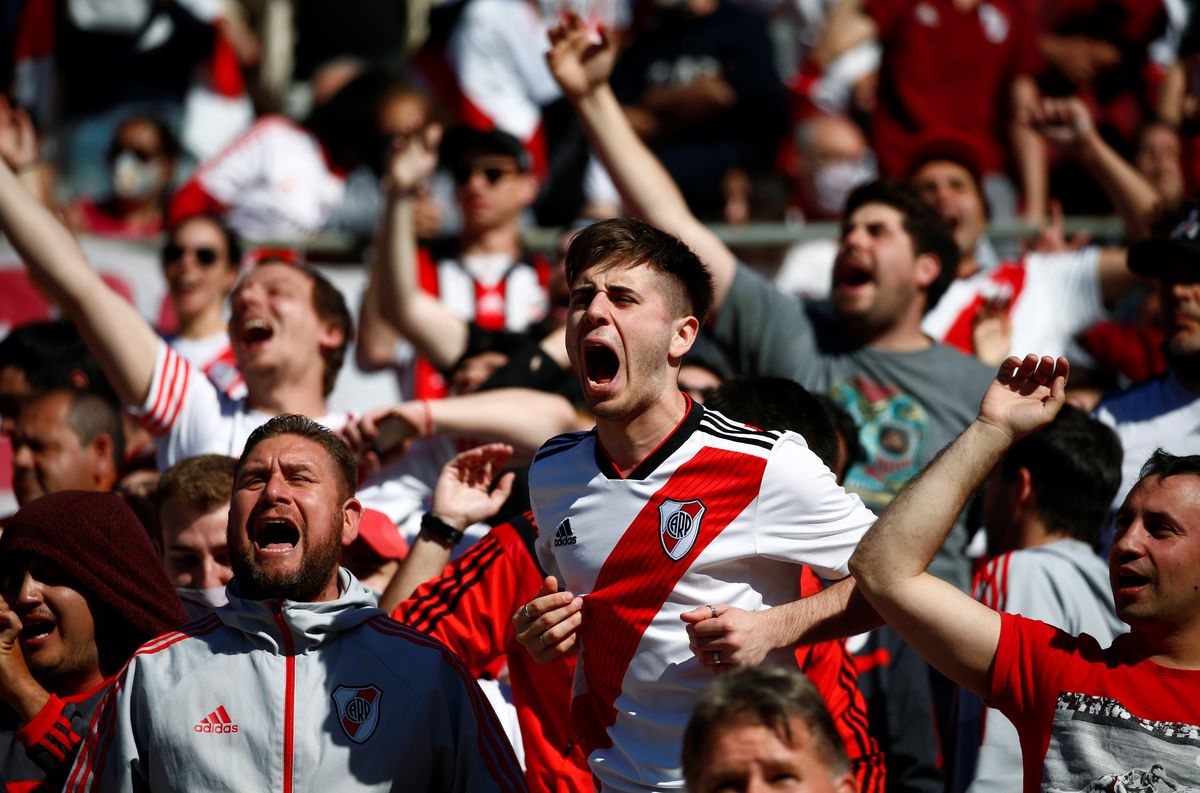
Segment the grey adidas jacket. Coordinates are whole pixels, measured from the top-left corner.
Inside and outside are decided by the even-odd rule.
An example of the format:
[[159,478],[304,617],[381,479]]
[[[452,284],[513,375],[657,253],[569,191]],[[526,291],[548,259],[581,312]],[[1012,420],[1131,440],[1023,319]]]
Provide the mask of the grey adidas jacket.
[[229,606],[142,646],[113,682],[71,771],[66,791],[296,791],[481,791],[524,790],[523,777],[506,739],[482,693],[448,649],[428,637],[389,619],[373,602],[370,592],[343,568],[339,578],[342,594],[337,600],[318,603],[256,601],[240,598],[235,581],[229,587]]

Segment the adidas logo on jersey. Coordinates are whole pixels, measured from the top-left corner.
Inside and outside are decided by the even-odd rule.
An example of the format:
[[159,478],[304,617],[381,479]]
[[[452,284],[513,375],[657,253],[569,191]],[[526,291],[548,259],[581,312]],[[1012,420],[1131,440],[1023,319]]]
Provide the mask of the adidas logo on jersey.
[[239,729],[238,725],[233,723],[223,705],[193,726],[194,731],[201,733],[209,733],[230,734],[237,733]]
[[576,544],[577,538],[573,533],[568,519],[564,519],[559,525],[556,531],[553,545],[555,548]]

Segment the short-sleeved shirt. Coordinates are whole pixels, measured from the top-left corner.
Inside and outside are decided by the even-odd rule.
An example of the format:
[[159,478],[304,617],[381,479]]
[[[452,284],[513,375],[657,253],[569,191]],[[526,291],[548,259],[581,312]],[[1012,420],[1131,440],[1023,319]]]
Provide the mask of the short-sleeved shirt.
[[[910,478],[922,469],[973,420],[994,372],[976,359],[937,342],[924,349],[910,352],[885,351],[851,343],[822,304],[802,303],[783,293],[745,265],[739,265],[729,296],[712,329],[714,339],[727,351],[736,369],[747,376],[775,376],[793,379],[812,391],[826,393],[856,420],[867,459],[849,470],[844,484],[876,512],[883,509]],[[966,591],[970,582],[970,568],[965,556],[966,531],[960,522],[930,569]]]
[[1120,636],[1105,650],[1089,635],[1073,636],[1048,625],[1011,614],[1002,614],[1001,634],[994,665],[989,702],[1012,721],[1020,736],[1024,767],[1024,791],[1117,791],[1157,791],[1195,788],[1200,780],[1200,671],[1167,668],[1139,655],[1129,633]]
[[[271,415],[247,408],[245,398],[231,399],[223,393],[198,369],[166,343],[160,341],[150,388],[145,401],[135,409],[142,423],[155,438],[158,452],[157,462],[161,470],[192,456],[209,453],[239,457],[251,432],[270,419]],[[313,419],[332,430],[339,430],[349,418],[346,414],[336,413]]]
[[[584,597],[581,660],[571,709],[575,733],[605,790],[632,791],[682,788],[679,745],[695,699],[713,677],[692,652],[680,614],[706,604],[723,603],[754,612],[798,599],[801,563],[825,578],[845,577],[849,555],[875,518],[856,496],[846,493],[798,434],[753,430],[690,402],[688,413],[671,435],[627,477],[622,477],[601,448],[595,431],[560,436],[545,443],[530,469],[530,497],[541,530],[536,551],[543,567],[561,580],[563,587]],[[790,647],[771,656],[772,663],[796,664]]]
[[973,326],[979,310],[987,299],[1008,299],[1007,315],[1011,318],[1012,336],[1007,354],[1023,356],[1030,352],[1051,356],[1068,355],[1075,362],[1082,352],[1074,337],[1105,316],[1099,276],[1099,247],[1089,247],[1077,252],[1046,254],[1029,254],[1016,261],[1006,262],[992,270],[952,282],[937,304],[923,319],[922,328],[925,333],[968,354],[974,353]]

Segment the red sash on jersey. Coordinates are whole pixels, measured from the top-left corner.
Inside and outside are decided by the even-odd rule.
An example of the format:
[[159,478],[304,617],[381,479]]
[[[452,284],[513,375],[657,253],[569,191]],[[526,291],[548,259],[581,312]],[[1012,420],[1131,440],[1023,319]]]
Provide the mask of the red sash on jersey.
[[[975,319],[986,299],[984,295],[978,293],[960,313],[946,333],[943,342],[956,348],[968,355],[974,355],[973,327]],[[1027,271],[1021,263],[1011,262],[1000,266],[989,275],[988,281],[992,283],[1005,284],[1011,287],[1011,297],[1006,308],[1006,314],[1010,316],[1023,288]]]
[[[599,748],[612,746],[607,730],[616,720],[615,700],[620,693],[623,677],[645,630],[696,557],[757,497],[766,459],[752,455],[710,447],[702,450],[676,470],[668,482],[648,501],[624,533],[598,574],[594,591],[585,598],[581,636],[583,640],[582,659],[587,690],[572,701],[572,723],[585,757]],[[699,497],[707,508],[692,549],[676,563],[665,552],[660,535],[659,505],[666,499],[685,501]],[[681,620],[678,630],[687,630]]]

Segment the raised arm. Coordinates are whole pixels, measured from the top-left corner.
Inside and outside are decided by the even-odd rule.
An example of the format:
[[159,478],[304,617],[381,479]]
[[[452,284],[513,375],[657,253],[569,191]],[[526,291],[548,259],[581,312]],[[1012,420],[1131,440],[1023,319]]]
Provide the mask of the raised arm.
[[1150,223],[1160,203],[1160,198],[1152,185],[1128,162],[1101,138],[1085,104],[1076,97],[1041,100],[1032,117],[1033,124],[1047,140],[1066,149],[1079,161],[1098,182],[1114,206],[1123,223],[1129,243],[1144,239],[1150,235]]
[[990,670],[1000,638],[1000,615],[925,571],[967,501],[1015,441],[1051,422],[1064,402],[1068,365],[1065,358],[1054,359],[1029,355],[1023,361],[1012,356],[1003,363],[995,381],[985,393],[977,419],[893,500],[859,544],[850,561],[850,569],[864,595],[887,622],[930,663],[948,677],[984,698],[990,692]]
[[26,191],[6,165],[0,165],[0,228],[26,264],[30,277],[78,328],[92,353],[101,365],[118,395],[126,404],[139,405],[145,400],[150,387],[159,338],[149,324],[132,305],[110,289],[90,266],[76,240],[51,212]]
[[624,201],[635,215],[676,236],[691,248],[713,273],[717,310],[723,303],[736,273],[736,259],[727,246],[692,214],[683,196],[671,177],[634,131],[608,82],[616,55],[616,44],[604,28],[599,31],[600,41],[596,42],[592,31],[575,14],[568,14],[560,26],[550,31],[551,48],[547,54],[549,66],[564,94],[575,106],[593,150],[608,171]]
[[417,272],[417,248],[414,215],[416,192],[429,178],[437,164],[437,149],[441,134],[441,126],[434,124],[393,151],[387,179],[387,203],[382,218],[371,277],[378,289],[380,315],[413,345],[417,352],[439,369],[447,370],[457,362],[467,348],[468,324],[452,313],[438,300],[420,289]]

